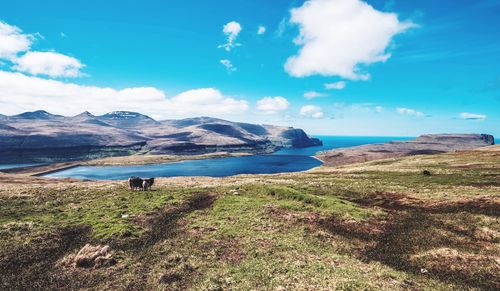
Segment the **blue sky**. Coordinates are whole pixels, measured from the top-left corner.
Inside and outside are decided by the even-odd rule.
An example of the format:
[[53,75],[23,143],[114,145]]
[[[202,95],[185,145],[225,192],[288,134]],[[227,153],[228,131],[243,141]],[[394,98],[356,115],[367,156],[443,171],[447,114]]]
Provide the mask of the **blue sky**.
[[[6,1],[0,5],[0,63],[0,114],[12,114],[35,109],[44,109],[58,114],[72,115],[85,110],[98,114],[113,110],[136,110],[163,119],[206,115],[241,121],[290,125],[303,128],[313,134],[354,135],[390,135],[413,136],[425,133],[454,132],[490,133],[500,136],[500,19],[500,1],[489,0],[417,1],[363,1],[359,0],[263,1],[79,1],[20,1]],[[233,44],[228,51],[223,46],[231,39]],[[7,42],[24,38],[25,44]]]

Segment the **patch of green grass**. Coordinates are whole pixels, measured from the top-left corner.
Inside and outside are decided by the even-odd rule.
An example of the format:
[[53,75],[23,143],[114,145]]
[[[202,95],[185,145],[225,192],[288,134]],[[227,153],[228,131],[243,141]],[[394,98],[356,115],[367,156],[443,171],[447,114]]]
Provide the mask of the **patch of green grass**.
[[281,200],[279,204],[281,206],[293,210],[299,210],[301,209],[309,211],[316,211],[324,214],[347,217],[357,219],[368,219],[373,213],[372,211],[358,206],[348,201],[332,195],[321,195],[313,194],[307,190],[302,189],[298,190],[285,186],[272,186],[267,189],[268,194],[275,197],[276,199]]
[[147,212],[156,211],[167,204],[174,206],[181,203],[192,191],[180,189],[175,190],[169,189],[158,189],[154,191],[133,191],[116,189],[97,189],[90,191],[82,189],[69,189],[56,192],[50,190],[42,197],[33,198],[28,196],[19,198],[7,199],[0,205],[0,223],[4,224],[15,222],[31,222],[35,232],[41,232],[60,227],[75,225],[86,225],[91,226],[94,238],[105,239],[125,234],[139,236],[143,230],[133,222],[133,217]]

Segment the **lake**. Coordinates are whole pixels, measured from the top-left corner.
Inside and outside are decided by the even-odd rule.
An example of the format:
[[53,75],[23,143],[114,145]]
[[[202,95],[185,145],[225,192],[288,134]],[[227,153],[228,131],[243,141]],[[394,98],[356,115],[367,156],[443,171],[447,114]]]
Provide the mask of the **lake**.
[[321,162],[312,156],[317,152],[335,148],[348,147],[366,144],[387,142],[397,140],[408,140],[412,138],[400,137],[354,137],[332,136],[316,136],[323,141],[323,146],[304,148],[288,148],[269,155],[256,155],[248,156],[184,161],[172,163],[130,166],[81,166],[64,170],[46,175],[46,177],[62,178],[63,177],[70,177],[82,179],[101,180],[124,180],[131,176],[150,177],[200,176],[222,177],[243,174],[268,174],[304,171],[321,165]]
[[0,170],[9,169],[19,168],[24,167],[29,167],[33,166],[42,165],[42,163],[15,163],[11,164],[0,164]]

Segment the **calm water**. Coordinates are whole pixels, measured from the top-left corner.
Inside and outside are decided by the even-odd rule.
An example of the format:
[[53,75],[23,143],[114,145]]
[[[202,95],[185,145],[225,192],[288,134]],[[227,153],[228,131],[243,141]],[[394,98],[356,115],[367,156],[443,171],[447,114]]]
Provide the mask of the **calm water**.
[[352,137],[330,136],[318,136],[323,142],[323,146],[306,148],[300,149],[296,148],[290,149],[283,149],[271,155],[260,155],[214,159],[195,160],[172,163],[150,165],[130,166],[107,166],[103,167],[91,166],[83,166],[69,169],[46,175],[48,177],[70,177],[83,179],[102,180],[119,180],[126,179],[131,176],[152,177],[195,176],[202,176],[221,177],[242,174],[266,174],[303,171],[321,165],[320,161],[312,157],[316,152],[336,148],[347,147],[366,144],[386,142],[396,140],[407,140],[412,138],[396,137]]
[[40,165],[43,165],[40,163],[18,163],[16,164],[0,164],[0,170],[5,169],[11,169],[25,167]]
[[273,154],[276,155],[301,155],[314,156],[317,152],[332,149],[339,148],[350,147],[367,144],[382,143],[393,141],[397,141],[410,140],[415,138],[409,137],[378,137],[356,136],[314,136],[324,141],[322,146],[303,148],[289,148],[283,149]]
[[204,176],[219,177],[230,176],[240,174],[269,174],[274,173],[303,171],[321,165],[320,161],[314,158],[306,156],[270,155],[257,155],[253,156],[233,157],[226,158],[214,159],[195,160],[164,164],[132,166],[107,166],[103,167],[89,166],[83,166],[61,171],[47,175],[49,177],[71,177],[83,179],[104,180],[117,180],[126,179],[131,176],[150,177],[196,176]]

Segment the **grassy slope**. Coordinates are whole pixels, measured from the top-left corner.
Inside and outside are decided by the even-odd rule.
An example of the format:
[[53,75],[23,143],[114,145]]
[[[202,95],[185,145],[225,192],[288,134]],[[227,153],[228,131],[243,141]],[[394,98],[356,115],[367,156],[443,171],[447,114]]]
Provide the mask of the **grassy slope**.
[[[76,182],[69,180],[51,184],[44,179],[30,178],[29,183],[4,176],[0,183],[0,288],[44,287],[48,288],[145,289],[282,289],[464,289],[494,289],[500,287],[500,163],[500,147],[494,146],[486,150],[431,156],[417,156],[385,160],[333,168],[321,167],[305,173],[261,176],[242,176],[219,179],[203,178],[162,179],[154,192],[132,192],[125,189],[124,183],[110,182]],[[61,267],[60,262],[64,256],[77,252],[80,247],[89,243],[109,243],[118,262],[114,267],[88,270]],[[422,169],[430,170],[433,176],[422,176]]]

